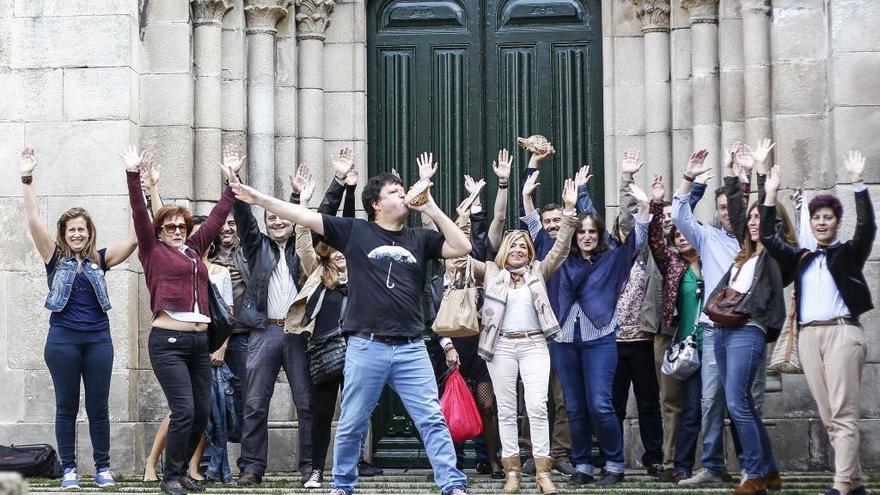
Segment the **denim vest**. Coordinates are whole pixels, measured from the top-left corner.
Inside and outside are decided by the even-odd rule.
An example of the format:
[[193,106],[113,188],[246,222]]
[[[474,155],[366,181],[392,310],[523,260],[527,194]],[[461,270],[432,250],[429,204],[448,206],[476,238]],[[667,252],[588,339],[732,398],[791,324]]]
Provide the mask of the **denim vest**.
[[[58,256],[54,269],[47,277],[50,290],[45,303],[45,308],[53,312],[58,312],[64,309],[70,296],[74,280],[77,274],[78,264],[76,258],[64,259]],[[104,270],[87,257],[82,260],[83,271],[93,288],[103,311],[106,312],[111,309],[111,305],[106,284]]]

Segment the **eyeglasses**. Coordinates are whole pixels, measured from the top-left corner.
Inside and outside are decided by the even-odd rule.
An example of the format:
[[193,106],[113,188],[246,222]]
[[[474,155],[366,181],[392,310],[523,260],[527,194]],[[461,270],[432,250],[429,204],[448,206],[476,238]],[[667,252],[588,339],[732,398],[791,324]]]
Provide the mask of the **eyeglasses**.
[[186,234],[188,230],[186,223],[180,224],[164,224],[162,227],[167,234],[175,234],[179,229],[182,234]]

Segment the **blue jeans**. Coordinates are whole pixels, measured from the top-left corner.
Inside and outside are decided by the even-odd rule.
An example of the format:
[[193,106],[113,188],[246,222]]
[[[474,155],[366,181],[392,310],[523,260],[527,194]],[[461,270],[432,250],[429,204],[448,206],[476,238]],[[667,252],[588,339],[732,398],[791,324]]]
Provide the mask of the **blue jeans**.
[[682,382],[682,410],[678,421],[674,454],[674,472],[679,473],[691,474],[695,463],[696,449],[700,433],[701,419],[701,391],[702,385],[701,374],[698,370]]
[[44,357],[51,375],[55,391],[56,407],[55,428],[56,440],[61,463],[64,468],[76,468],[76,422],[80,404],[80,383],[83,383],[85,391],[85,407],[89,422],[89,430],[93,451],[93,457],[96,469],[110,467],[110,426],[108,405],[114,353],[112,340],[87,343],[77,343],[55,342],[48,340],[45,346]]
[[444,495],[448,495],[456,488],[467,489],[467,477],[456,468],[456,453],[440,406],[434,373],[424,344],[421,340],[397,345],[389,345],[368,339],[350,336],[347,347],[340,417],[335,436],[332,486],[351,494],[357,482],[357,467],[362,442],[367,431],[371,415],[386,383],[397,393],[415,424],[423,441],[434,472],[434,479]]
[[748,325],[740,328],[720,328],[715,334],[715,353],[719,371],[725,392],[727,407],[742,445],[742,452],[738,456],[741,467],[750,478],[760,478],[777,469],[767,430],[756,410],[752,390],[759,368],[765,366],[766,337],[764,332],[756,326]]
[[718,329],[713,326],[700,324],[703,334],[700,375],[702,384],[701,397],[701,431],[703,440],[701,462],[704,468],[716,474],[720,474],[726,471],[723,445],[724,419],[726,409],[724,388],[719,371],[719,367],[716,357],[716,351],[715,336]]
[[550,342],[551,363],[562,385],[572,441],[572,462],[577,465],[589,465],[592,446],[590,421],[595,428],[602,452],[607,460],[605,468],[611,473],[623,473],[625,469],[622,434],[612,400],[612,391],[615,371],[617,366],[617,351],[616,336],[613,332],[601,338],[585,342],[580,340],[580,332],[575,330],[573,343]]

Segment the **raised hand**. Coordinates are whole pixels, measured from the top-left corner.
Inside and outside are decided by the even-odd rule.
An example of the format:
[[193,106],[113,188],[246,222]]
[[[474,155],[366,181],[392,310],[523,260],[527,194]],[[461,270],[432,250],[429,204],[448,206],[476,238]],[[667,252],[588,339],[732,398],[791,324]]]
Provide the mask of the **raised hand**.
[[866,160],[864,156],[859,151],[851,150],[844,158],[844,164],[850,176],[851,181],[854,183],[862,182],[862,176]]
[[246,155],[239,156],[239,149],[237,145],[233,144],[227,144],[223,150],[223,164],[230,169],[233,174],[239,173],[245,161]]
[[330,159],[331,159],[335,177],[340,180],[344,180],[347,178],[348,172],[354,169],[355,164],[352,157],[352,149],[348,147],[339,149],[338,155],[331,155]]
[[576,180],[569,178],[567,178],[564,183],[562,194],[562,198],[565,209],[573,209],[577,201],[577,189]]
[[261,194],[259,191],[247,185],[240,182],[234,182],[230,181],[230,186],[235,194],[236,198],[239,200],[252,205],[256,204]]
[[494,172],[500,181],[505,181],[509,179],[513,161],[513,157],[506,148],[499,150],[497,161],[493,161],[492,167]]
[[464,184],[465,188],[469,194],[473,194],[480,191],[486,184],[484,179],[480,179],[479,181],[475,181],[471,176],[465,174],[464,179]]
[[751,172],[755,164],[755,160],[753,154],[753,150],[746,144],[741,143],[734,155],[734,170],[743,182],[748,182],[751,176]]
[[770,170],[769,174],[765,183],[765,191],[768,196],[772,194],[774,200],[779,189],[781,180],[781,176],[778,165],[774,165]]
[[399,173],[396,168],[392,168],[390,173],[399,179],[401,179],[401,177]]
[[639,171],[643,166],[644,162],[640,161],[640,153],[636,148],[631,148],[625,152],[621,164],[621,173],[625,179],[632,180],[633,175]]
[[154,156],[152,152],[147,152],[144,156],[143,165],[141,174],[143,185],[149,188],[157,187],[160,179],[160,166],[154,162]]
[[587,185],[589,181],[593,176],[590,172],[591,168],[588,164],[579,169],[575,176],[575,183],[577,188]]
[[797,211],[799,211],[802,209],[804,200],[803,191],[803,187],[798,187],[791,192],[789,198]]
[[433,161],[433,152],[423,152],[417,160],[420,180],[430,180],[438,170],[438,164]]
[[630,193],[635,200],[636,200],[640,207],[643,206],[647,207],[649,201],[646,193],[639,187],[633,183],[630,186]]
[[537,180],[538,179],[539,171],[536,171],[527,178],[523,186],[522,193],[523,196],[530,196],[540,184]]
[[316,187],[316,183],[314,179],[310,179],[302,188],[300,192],[300,203],[307,206],[313,195]]
[[540,152],[536,152],[531,155],[530,159],[530,163],[537,165],[542,161],[546,159],[555,154],[556,151],[554,146],[551,143],[546,151]]
[[33,172],[37,165],[34,148],[26,147],[21,150],[19,158],[20,173],[22,177],[32,176]]
[[742,144],[741,140],[735,140],[731,145],[725,152],[723,165],[725,170],[733,170],[736,154]]
[[695,182],[698,182],[703,184],[707,184],[710,180],[714,178],[714,174],[711,170],[707,170],[707,171],[699,175],[695,178]]
[[652,181],[651,186],[652,197],[654,201],[661,202],[665,199],[665,184],[661,175],[655,175]]
[[690,156],[685,172],[686,175],[692,178],[711,170],[712,166],[704,162],[709,153],[707,149],[699,149]]
[[296,174],[289,174],[290,185],[294,194],[299,194],[308,182],[312,180],[312,176],[309,165],[304,163],[302,163],[298,166]]
[[758,142],[754,150],[751,150],[752,156],[757,167],[757,172],[762,174],[767,172],[765,166],[770,152],[776,145],[768,138],[764,138]]
[[137,171],[142,167],[146,152],[145,150],[138,154],[138,147],[131,145],[127,145],[119,155],[123,160],[127,171],[133,172]]
[[359,176],[358,172],[355,167],[351,167],[353,168],[347,172],[345,179],[345,185],[349,186],[353,186],[357,185],[358,180]]

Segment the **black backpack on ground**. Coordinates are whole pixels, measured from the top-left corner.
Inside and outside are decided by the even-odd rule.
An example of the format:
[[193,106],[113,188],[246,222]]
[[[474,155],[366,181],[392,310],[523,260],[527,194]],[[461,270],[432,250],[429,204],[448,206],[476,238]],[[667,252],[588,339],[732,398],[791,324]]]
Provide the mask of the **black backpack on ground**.
[[14,445],[10,446],[0,445],[0,471],[11,471],[20,473],[24,477],[61,478],[62,470],[55,449],[47,444],[34,444],[32,445]]

